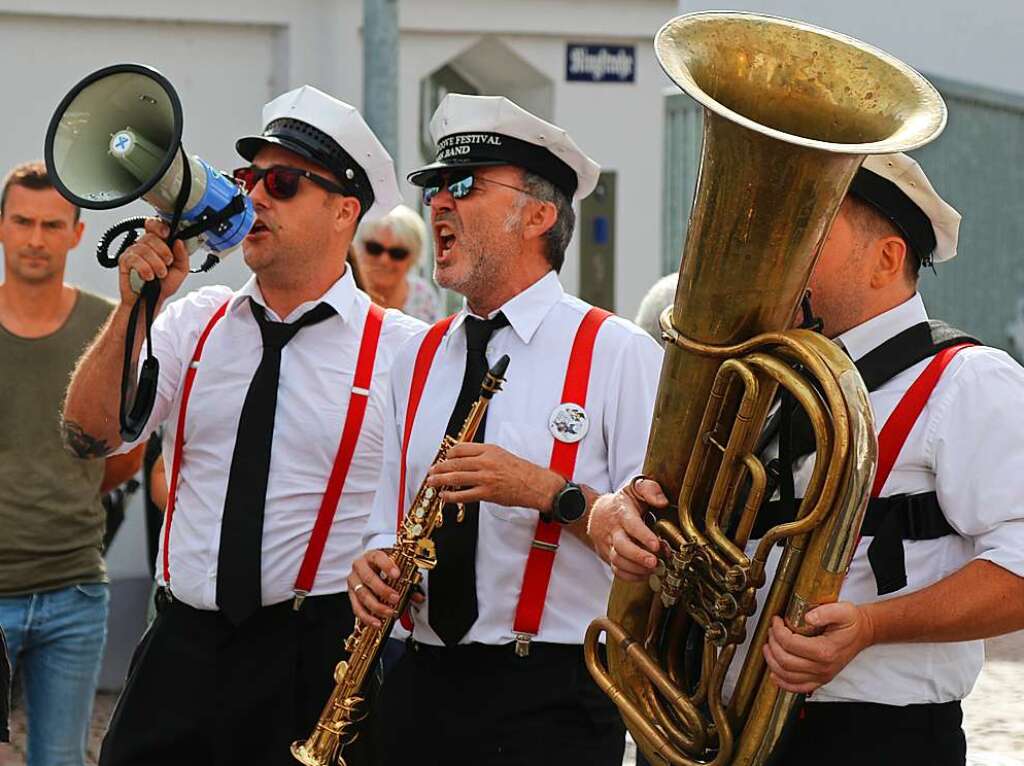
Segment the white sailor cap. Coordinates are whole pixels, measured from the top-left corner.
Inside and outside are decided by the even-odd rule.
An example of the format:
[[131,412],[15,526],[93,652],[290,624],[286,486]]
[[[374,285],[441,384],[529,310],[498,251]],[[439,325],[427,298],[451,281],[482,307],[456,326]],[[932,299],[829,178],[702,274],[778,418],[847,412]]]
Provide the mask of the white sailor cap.
[[392,159],[356,108],[309,85],[304,85],[272,100],[263,107],[263,130],[261,135],[243,137],[236,142],[236,151],[250,162],[265,144],[279,145],[331,171],[348,191],[361,201],[363,219],[373,219],[385,215],[402,202]]
[[849,193],[873,207],[888,219],[903,235],[914,254],[922,265],[947,261],[955,257],[961,216],[957,211],[940,197],[917,162],[905,153],[868,156],[852,182]]
[[565,192],[570,199],[582,199],[591,193],[597,184],[600,166],[582,152],[566,131],[530,113],[505,97],[448,94],[439,105],[430,122],[431,137],[437,145],[437,154],[434,162],[409,174],[408,181],[419,186],[432,185],[439,172],[456,168],[502,165],[519,166],[546,179]]

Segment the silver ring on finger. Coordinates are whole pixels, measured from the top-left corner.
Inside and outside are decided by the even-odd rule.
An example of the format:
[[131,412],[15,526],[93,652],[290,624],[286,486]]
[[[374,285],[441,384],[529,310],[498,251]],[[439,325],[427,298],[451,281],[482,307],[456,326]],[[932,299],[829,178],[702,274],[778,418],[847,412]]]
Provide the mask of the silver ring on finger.
[[365,585],[364,583],[360,582],[353,589],[353,594],[357,594],[360,589],[366,586]]

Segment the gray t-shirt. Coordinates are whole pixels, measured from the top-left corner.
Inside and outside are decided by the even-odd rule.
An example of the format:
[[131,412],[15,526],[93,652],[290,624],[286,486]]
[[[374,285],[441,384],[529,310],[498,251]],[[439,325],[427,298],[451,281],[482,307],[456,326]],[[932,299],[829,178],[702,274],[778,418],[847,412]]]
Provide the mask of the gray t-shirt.
[[104,459],[78,460],[63,448],[60,427],[60,410],[73,367],[113,309],[113,303],[80,289],[74,306],[64,325],[50,336],[23,339],[0,326],[0,595],[13,596],[65,587],[74,584],[107,581],[101,549],[105,518],[99,492],[104,472]]

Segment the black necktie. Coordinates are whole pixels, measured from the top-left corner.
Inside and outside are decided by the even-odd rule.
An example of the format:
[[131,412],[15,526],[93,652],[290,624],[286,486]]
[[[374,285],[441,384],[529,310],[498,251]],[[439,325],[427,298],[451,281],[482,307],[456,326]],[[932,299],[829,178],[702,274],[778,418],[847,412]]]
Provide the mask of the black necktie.
[[[479,503],[466,503],[464,521],[457,523],[457,508],[449,504],[443,511],[444,523],[434,534],[437,564],[429,576],[429,594],[431,601],[429,616],[430,625],[446,645],[457,645],[478,617],[475,560],[479,522]],[[488,370],[486,350],[490,338],[496,330],[509,324],[504,314],[500,313],[489,321],[467,316],[465,323],[467,343],[466,365],[462,385],[445,433],[456,437],[476,398]],[[483,442],[487,415],[479,425],[474,441]]]
[[275,418],[282,349],[303,327],[319,322],[335,314],[335,310],[323,302],[291,324],[268,320],[262,306],[250,300],[251,311],[261,330],[264,353],[248,389],[240,416],[224,506],[219,550],[216,601],[221,610],[233,624],[238,625],[261,607],[261,561],[263,524]]

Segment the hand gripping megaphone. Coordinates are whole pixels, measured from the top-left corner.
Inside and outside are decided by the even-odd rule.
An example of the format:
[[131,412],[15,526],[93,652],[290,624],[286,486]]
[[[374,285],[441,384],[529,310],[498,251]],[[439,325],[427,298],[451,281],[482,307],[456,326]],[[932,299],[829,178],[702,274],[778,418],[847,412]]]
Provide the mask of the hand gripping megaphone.
[[[56,189],[75,206],[96,210],[120,207],[140,198],[151,204],[170,225],[169,245],[180,238],[191,252],[202,246],[210,253],[199,271],[211,269],[223,254],[237,246],[251,229],[255,216],[251,202],[234,181],[217,171],[197,156],[188,157],[181,144],[183,124],[181,103],[171,83],[157,71],[141,64],[118,64],[95,71],[76,84],[60,103],[49,123],[43,152],[49,176]],[[127,332],[126,347],[132,347],[140,306],[146,305],[147,356],[140,371],[134,405],[128,413],[126,403],[131,384],[130,354],[126,354],[121,387],[121,435],[129,442],[139,437],[154,404],[159,366],[149,345],[150,331],[160,286],[155,279],[144,286],[133,271],[133,286],[143,295],[133,308]],[[115,267],[122,252],[135,241],[146,219],[133,218],[120,222],[103,234],[97,246],[98,262],[107,267]],[[113,240],[126,234],[115,256],[108,253]]]

